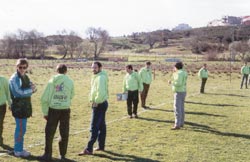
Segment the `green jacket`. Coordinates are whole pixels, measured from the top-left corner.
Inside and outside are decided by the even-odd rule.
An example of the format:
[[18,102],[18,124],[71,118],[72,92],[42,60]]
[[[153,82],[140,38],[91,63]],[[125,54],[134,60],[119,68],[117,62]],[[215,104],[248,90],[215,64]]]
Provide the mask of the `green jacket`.
[[241,74],[250,74],[250,67],[248,66],[243,66],[241,69]]
[[139,72],[140,78],[141,76],[142,83],[151,84],[152,80],[152,70],[151,69],[147,69],[146,67],[142,68],[141,68]]
[[127,73],[124,78],[123,83],[123,92],[127,92],[128,90],[133,91],[137,90],[142,91],[143,89],[143,87],[141,79],[138,74],[138,73],[133,71],[131,74]]
[[89,97],[90,98],[90,102],[96,103],[98,104],[102,103],[107,100],[109,96],[108,95],[108,76],[106,71],[102,71],[97,74],[93,75],[91,82],[91,89]]
[[6,104],[6,100],[9,106],[11,105],[11,99],[9,87],[9,83],[7,79],[1,76],[0,77],[0,105],[2,105]]
[[172,88],[173,92],[186,92],[186,88],[187,76],[188,76],[186,71],[182,69],[179,70],[174,73],[173,74],[173,79]]
[[208,78],[208,70],[203,68],[201,68],[198,73],[198,76],[201,78]]
[[72,80],[66,75],[62,74],[58,74],[56,75],[50,79],[45,90],[42,95],[41,100],[42,111],[45,117],[46,116],[48,115],[48,110],[49,108],[58,109],[66,109],[70,108],[72,97],[73,99],[74,93],[74,84]]

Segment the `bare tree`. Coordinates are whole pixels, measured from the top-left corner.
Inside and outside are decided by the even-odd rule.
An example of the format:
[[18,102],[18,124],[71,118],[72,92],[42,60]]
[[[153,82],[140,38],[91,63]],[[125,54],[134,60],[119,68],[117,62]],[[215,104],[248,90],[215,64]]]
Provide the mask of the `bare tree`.
[[245,59],[245,55],[250,52],[250,47],[249,45],[250,43],[246,41],[236,41],[232,42],[229,46],[229,48],[232,60],[235,60],[235,56],[238,55],[242,61]]
[[60,44],[57,49],[58,49],[59,52],[63,54],[63,59],[68,55],[66,54],[70,54],[70,57],[73,58],[74,51],[75,52],[76,52],[78,47],[82,41],[82,39],[75,33],[77,32],[72,31],[68,32],[65,30],[60,31],[62,32],[58,32],[59,43]]
[[31,30],[30,32],[27,32],[27,44],[29,45],[31,52],[33,58],[36,58],[37,53],[39,53],[44,46],[44,39],[41,38],[45,37],[43,35],[43,33],[41,33],[35,30]]
[[106,46],[109,39],[109,34],[106,30],[99,28],[98,28],[91,27],[87,29],[86,33],[90,42],[94,45],[94,59],[97,59],[102,52],[104,51],[105,47]]

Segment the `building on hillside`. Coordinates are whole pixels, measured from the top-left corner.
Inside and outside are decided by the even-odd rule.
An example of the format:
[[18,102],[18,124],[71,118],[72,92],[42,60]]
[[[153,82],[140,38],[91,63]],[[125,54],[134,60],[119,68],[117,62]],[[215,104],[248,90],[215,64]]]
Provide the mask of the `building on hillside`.
[[174,31],[180,31],[192,29],[192,27],[187,24],[182,23],[180,24],[171,30]]
[[242,19],[241,24],[244,25],[250,25],[250,16],[243,16]]
[[222,20],[215,19],[217,20],[210,21],[207,25],[208,27],[217,26],[228,26],[228,24],[223,21],[225,20],[220,19]]
[[242,20],[242,19],[241,17],[229,16],[225,16],[221,18],[222,19],[210,21],[207,26],[233,26],[231,25],[235,26],[240,25]]

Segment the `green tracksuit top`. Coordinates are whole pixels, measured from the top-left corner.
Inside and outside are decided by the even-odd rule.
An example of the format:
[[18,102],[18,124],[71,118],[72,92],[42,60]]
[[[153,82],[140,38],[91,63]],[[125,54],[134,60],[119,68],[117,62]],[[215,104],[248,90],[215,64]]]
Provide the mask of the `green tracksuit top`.
[[186,88],[187,76],[187,72],[185,70],[181,69],[173,73],[173,79],[172,88],[173,92],[186,92]]
[[41,98],[41,101],[42,111],[45,117],[46,116],[48,115],[48,110],[49,108],[58,109],[66,109],[70,108],[72,97],[73,99],[74,93],[74,84],[72,80],[66,75],[62,74],[57,74],[49,80],[49,81],[46,88],[45,89]]
[[208,78],[208,70],[203,68],[201,68],[198,73],[198,76],[201,78]]
[[9,84],[8,80],[4,77],[0,76],[0,105],[2,105],[6,104],[6,100],[9,106],[11,105],[11,99],[10,95]]
[[140,78],[141,76],[142,83],[151,84],[152,80],[152,70],[151,69],[147,69],[145,66],[143,69],[142,67],[140,71],[139,72]]
[[241,69],[241,74],[250,74],[250,67],[245,65],[245,67],[244,65]]
[[107,100],[109,96],[108,93],[108,75],[106,71],[101,71],[100,73],[94,74],[91,80],[91,90],[89,95],[90,101],[91,102],[99,104],[102,103]]
[[138,74],[138,73],[133,71],[131,74],[127,73],[124,78],[123,83],[123,92],[127,92],[128,90],[133,91],[137,90],[142,91],[143,89],[143,87],[141,79]]

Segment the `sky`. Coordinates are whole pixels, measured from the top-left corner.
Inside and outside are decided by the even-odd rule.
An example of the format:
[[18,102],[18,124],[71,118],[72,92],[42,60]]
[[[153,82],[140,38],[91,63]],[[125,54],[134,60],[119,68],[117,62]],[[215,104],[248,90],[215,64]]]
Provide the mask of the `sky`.
[[148,32],[160,29],[171,29],[181,23],[189,24],[193,28],[206,26],[208,22],[215,19],[219,19],[226,15],[235,16],[241,16],[250,15],[250,0],[0,0],[0,38],[7,34],[16,33],[18,29],[29,31],[34,29],[47,35],[56,34],[64,29],[78,33],[81,37],[85,37],[87,28],[90,27],[100,28],[107,30],[111,36],[121,36],[130,34],[134,32]]

